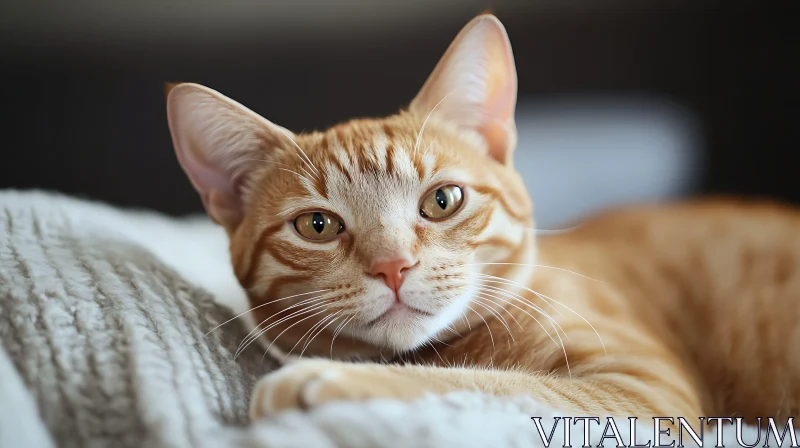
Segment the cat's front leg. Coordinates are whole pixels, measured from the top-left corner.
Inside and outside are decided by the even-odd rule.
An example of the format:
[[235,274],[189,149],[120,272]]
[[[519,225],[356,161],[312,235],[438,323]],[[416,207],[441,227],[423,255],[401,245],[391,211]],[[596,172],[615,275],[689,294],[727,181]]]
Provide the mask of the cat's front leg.
[[256,385],[250,407],[251,419],[257,419],[281,410],[294,409],[308,409],[332,401],[359,401],[377,398],[387,398],[408,400],[420,397],[428,393],[442,393],[446,388],[438,381],[421,381],[417,375],[405,375],[403,366],[390,366],[378,364],[358,364],[316,359],[308,359],[295,362],[263,377]]
[[256,384],[250,407],[251,418],[257,419],[281,410],[294,409],[309,409],[331,401],[360,401],[378,398],[387,398],[405,400],[411,400],[427,394],[440,394],[459,389],[480,389],[464,372],[450,371],[444,376],[441,368],[363,363],[350,363],[318,359],[309,359],[295,362],[265,376]]
[[702,415],[698,397],[691,392],[691,386],[673,374],[666,382],[653,382],[651,377],[640,378],[622,372],[611,380],[604,378],[570,378],[562,376],[542,375],[515,370],[499,370],[434,367],[409,365],[356,364],[323,360],[302,360],[284,367],[262,378],[256,386],[251,403],[251,416],[254,420],[285,409],[309,409],[331,401],[360,401],[378,398],[410,400],[429,394],[443,394],[458,390],[473,390],[503,396],[527,394],[564,411],[582,412],[586,415],[595,415],[621,413],[637,416],[668,415]]

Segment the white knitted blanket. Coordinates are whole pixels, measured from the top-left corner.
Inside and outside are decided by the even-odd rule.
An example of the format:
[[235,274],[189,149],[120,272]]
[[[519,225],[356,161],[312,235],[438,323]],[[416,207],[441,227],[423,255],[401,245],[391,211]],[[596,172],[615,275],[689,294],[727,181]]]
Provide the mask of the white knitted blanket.
[[[233,360],[233,353],[247,331],[235,322],[204,335],[232,315],[214,301],[242,307],[242,295],[231,274],[224,233],[206,220],[177,220],[145,212],[123,211],[100,204],[45,193],[0,191],[0,447],[217,447],[423,447],[546,446],[531,417],[541,416],[546,437],[555,422],[552,409],[527,397],[499,398],[468,392],[425,398],[412,403],[388,401],[331,404],[308,413],[287,412],[274,419],[250,424],[247,415],[249,395],[256,378],[277,366],[256,347]],[[630,443],[626,417],[617,420],[624,445]],[[575,425],[570,439],[575,447],[583,444],[583,430]],[[642,443],[653,438],[651,421],[636,436]],[[557,426],[551,446],[563,447],[563,426]],[[592,444],[597,447],[605,422],[592,429]],[[737,446],[733,427],[728,427],[725,442]],[[714,446],[716,433],[706,430],[706,446]],[[745,438],[751,444],[757,435],[748,427]],[[618,446],[616,440],[606,438],[604,446]]]

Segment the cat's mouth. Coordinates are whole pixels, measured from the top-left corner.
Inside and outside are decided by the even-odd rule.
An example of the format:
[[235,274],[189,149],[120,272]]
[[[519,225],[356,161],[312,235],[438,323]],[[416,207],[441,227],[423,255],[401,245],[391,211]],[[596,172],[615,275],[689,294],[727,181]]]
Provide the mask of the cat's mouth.
[[372,326],[380,323],[386,321],[397,318],[417,317],[422,316],[429,317],[434,316],[434,314],[411,306],[405,303],[396,301],[390,308],[375,318],[366,323],[366,326]]

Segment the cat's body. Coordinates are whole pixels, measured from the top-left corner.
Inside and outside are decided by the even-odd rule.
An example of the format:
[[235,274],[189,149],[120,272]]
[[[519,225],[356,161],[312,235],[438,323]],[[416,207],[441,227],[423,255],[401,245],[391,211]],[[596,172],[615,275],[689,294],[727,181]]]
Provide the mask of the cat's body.
[[399,361],[391,364],[351,363],[321,359],[294,362],[261,380],[252,403],[254,418],[279,409],[315,406],[333,400],[356,400],[383,397],[411,399],[424,394],[469,389],[500,395],[530,394],[553,406],[585,415],[786,417],[798,411],[800,366],[793,354],[800,353],[797,296],[800,291],[800,212],[786,207],[717,201],[658,207],[639,207],[598,217],[563,235],[536,238],[532,205],[519,175],[514,170],[516,77],[511,50],[502,25],[492,16],[481,16],[463,30],[407,110],[385,119],[355,120],[322,132],[294,135],[208,88],[187,83],[171,89],[168,100],[169,123],[179,161],[202,197],[209,215],[227,229],[235,273],[250,298],[258,328],[243,346],[263,336],[284,352],[319,357],[370,357]]
[[[628,390],[613,402],[587,390],[574,396],[546,396],[547,401],[586,415],[612,410],[622,413],[638,411],[626,401],[646,405],[648,414],[680,416],[796,417],[800,403],[800,306],[800,210],[780,205],[723,199],[709,199],[684,203],[633,207],[589,219],[577,229],[562,235],[539,237],[539,264],[570,270],[538,269],[526,285],[546,298],[529,292],[520,294],[551,314],[571,339],[565,342],[572,378],[596,378],[598,382]],[[434,351],[430,349],[412,358],[435,364],[449,363],[475,365],[497,368],[522,366],[537,371],[568,375],[563,351],[541,331],[522,331],[514,319],[527,329],[539,327],[528,314],[512,306],[504,317],[516,341],[500,319],[488,320],[495,346],[485,343],[489,332],[482,322],[465,335]],[[573,313],[549,299],[557,300],[581,315]],[[594,330],[602,336],[605,352]]]

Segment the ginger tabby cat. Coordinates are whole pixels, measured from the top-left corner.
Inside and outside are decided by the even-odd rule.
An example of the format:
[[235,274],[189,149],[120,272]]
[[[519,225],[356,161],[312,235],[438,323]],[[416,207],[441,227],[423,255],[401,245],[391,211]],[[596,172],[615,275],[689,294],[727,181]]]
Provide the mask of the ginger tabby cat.
[[[186,83],[172,86],[168,94],[168,119],[177,156],[212,219],[227,229],[235,273],[250,298],[258,328],[242,346],[262,338],[283,352],[305,356],[264,377],[257,386],[250,409],[255,419],[281,409],[313,407],[333,400],[404,399],[465,389],[500,395],[527,394],[575,415],[684,416],[788,417],[797,413],[800,402],[800,356],[800,305],[800,212],[782,206],[718,200],[620,210],[591,219],[575,231],[536,239],[530,199],[511,159],[516,140],[514,117],[517,85],[514,60],[504,26],[492,15],[481,15],[470,22],[456,38],[407,110],[383,119],[356,119],[324,131],[296,135],[207,87]],[[356,357],[394,362],[353,363],[333,360]]]

